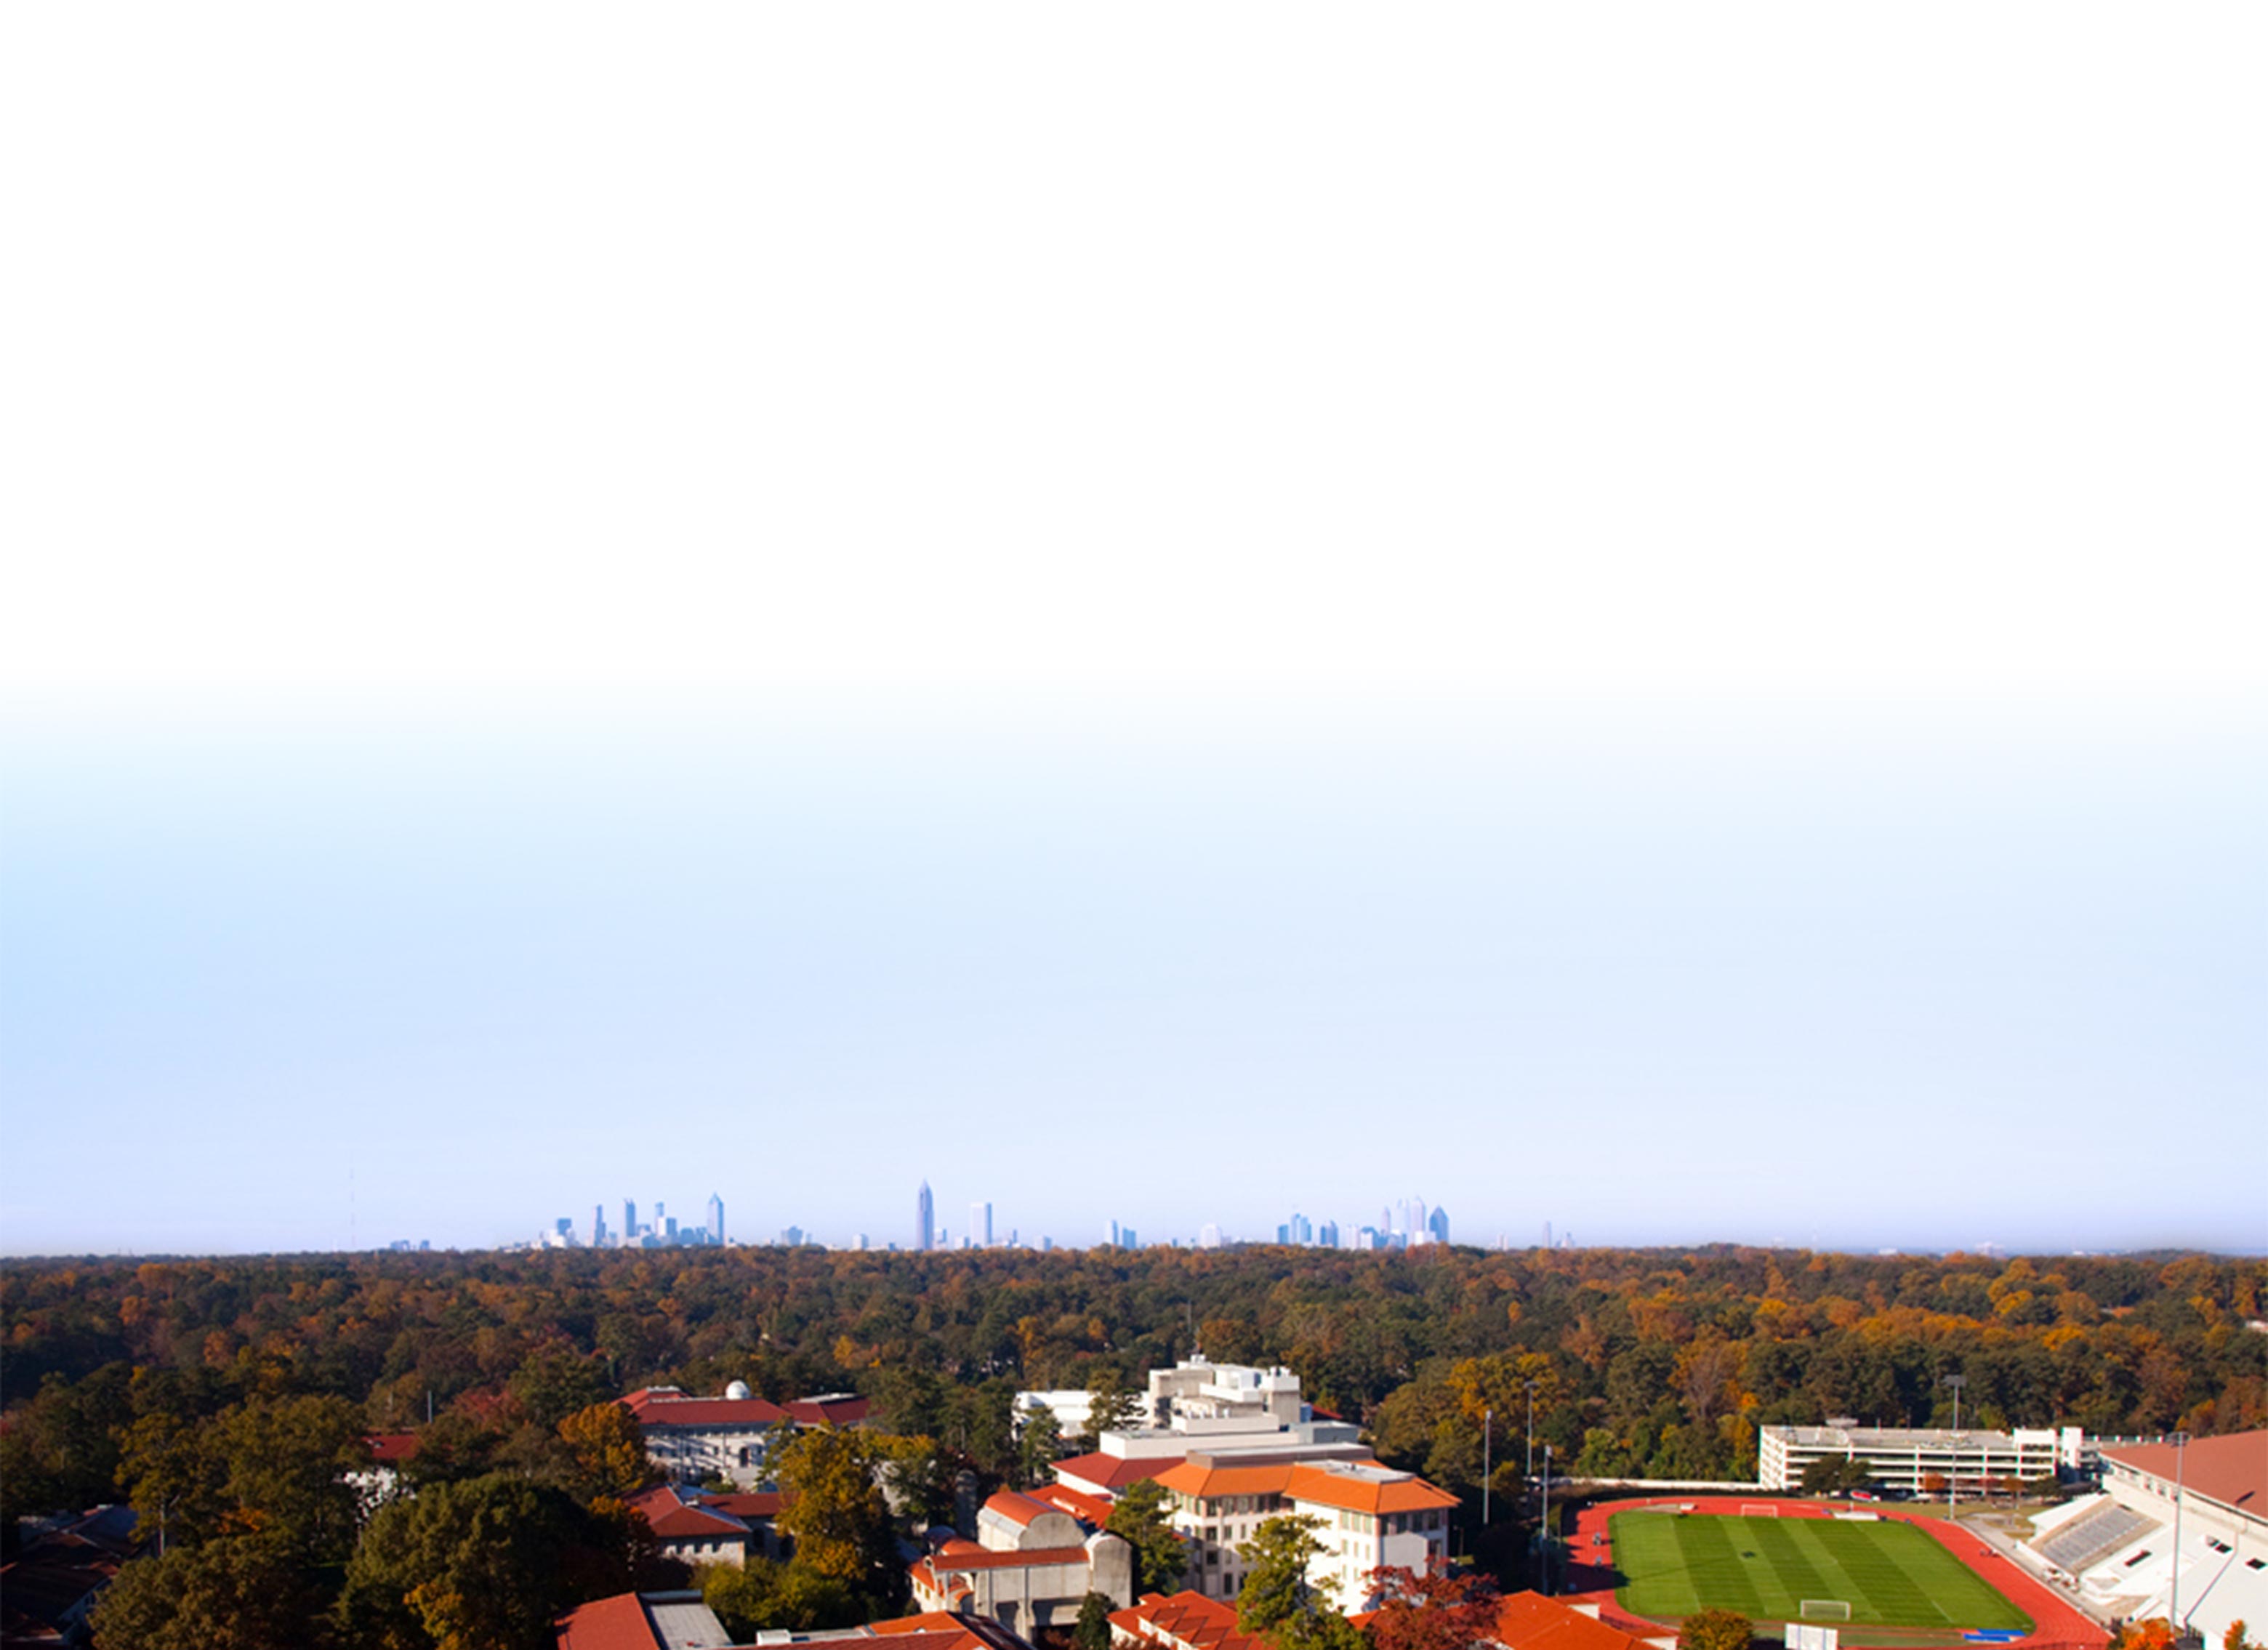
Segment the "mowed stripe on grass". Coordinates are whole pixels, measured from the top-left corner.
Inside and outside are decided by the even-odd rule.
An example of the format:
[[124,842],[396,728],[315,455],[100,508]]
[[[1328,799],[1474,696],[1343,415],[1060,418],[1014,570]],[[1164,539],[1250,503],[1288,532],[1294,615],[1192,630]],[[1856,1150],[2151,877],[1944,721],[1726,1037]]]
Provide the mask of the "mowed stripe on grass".
[[1840,1599],[1851,1604],[1850,1623],[1921,1629],[2030,1631],[2033,1624],[2014,1605],[1921,1529],[1898,1522],[1633,1513],[1615,1515],[1609,1528],[1616,1565],[1628,1580],[1616,1597],[1624,1609],[1654,1620],[1675,1620],[1702,1609],[1728,1609],[1758,1620],[1800,1621],[1802,1600]]

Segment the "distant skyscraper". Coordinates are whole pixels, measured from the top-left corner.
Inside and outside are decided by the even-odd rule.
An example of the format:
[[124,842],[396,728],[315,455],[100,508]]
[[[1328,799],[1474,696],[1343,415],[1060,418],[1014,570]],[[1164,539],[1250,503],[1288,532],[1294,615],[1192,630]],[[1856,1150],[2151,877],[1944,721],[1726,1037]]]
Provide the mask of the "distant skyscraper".
[[1121,1227],[1119,1241],[1123,1247],[1132,1249],[1139,1247],[1138,1231],[1130,1226]]
[[1335,1221],[1326,1221],[1316,1229],[1316,1241],[1320,1246],[1330,1249],[1339,1248],[1339,1231]]
[[1449,1220],[1445,1210],[1436,1206],[1428,1217],[1428,1225],[1434,1241],[1445,1245],[1448,1244],[1450,1238]]
[[592,1230],[592,1247],[596,1248],[604,1247],[607,1236],[603,1204],[595,1205]]
[[639,1229],[637,1216],[637,1205],[634,1200],[625,1199],[623,1205],[623,1228],[622,1236],[625,1242],[634,1242],[638,1234]]
[[725,1236],[725,1206],[720,1196],[713,1192],[707,1204],[708,1227],[711,1241],[722,1246]]
[[989,1202],[971,1203],[967,1241],[973,1248],[990,1248],[993,1241],[992,1220],[992,1206]]
[[918,1251],[927,1252],[934,1247],[936,1237],[932,1194],[929,1184],[924,1180],[919,1188],[914,1245]]
[[1197,1239],[1197,1247],[1209,1249],[1222,1247],[1222,1234],[1217,1223],[1208,1222],[1202,1225]]
[[805,1242],[806,1234],[801,1227],[791,1225],[780,1234],[780,1242],[786,1247],[799,1247]]

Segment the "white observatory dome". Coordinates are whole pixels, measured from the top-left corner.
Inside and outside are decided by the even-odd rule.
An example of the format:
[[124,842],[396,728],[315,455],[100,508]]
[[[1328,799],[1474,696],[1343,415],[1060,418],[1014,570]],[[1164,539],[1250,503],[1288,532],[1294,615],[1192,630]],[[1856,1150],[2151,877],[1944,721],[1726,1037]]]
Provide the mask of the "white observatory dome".
[[752,1396],[751,1390],[745,1381],[736,1380],[728,1384],[724,1395],[727,1399],[737,1400],[747,1400]]

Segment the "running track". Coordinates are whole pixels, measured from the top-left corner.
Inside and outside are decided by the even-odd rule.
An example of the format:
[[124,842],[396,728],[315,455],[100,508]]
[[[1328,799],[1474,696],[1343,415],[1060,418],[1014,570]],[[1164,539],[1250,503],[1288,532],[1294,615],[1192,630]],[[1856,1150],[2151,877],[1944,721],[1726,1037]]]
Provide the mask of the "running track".
[[[2102,1650],[2110,1639],[2107,1631],[2018,1564],[1984,1547],[1979,1538],[1943,1520],[1895,1511],[1892,1506],[1874,1508],[1884,1517],[1918,1525],[2014,1603],[2036,1624],[2033,1634],[2016,1643],[2025,1650]],[[1605,1534],[1609,1518],[1621,1511],[1690,1506],[1698,1513],[1740,1515],[1742,1507],[1770,1504],[1778,1507],[1780,1516],[1829,1517],[1835,1509],[1818,1502],[1764,1495],[1721,1497],[1667,1495],[1593,1504],[1581,1510],[1569,1550],[1567,1603],[1597,1604],[1610,1625],[1626,1623],[1643,1630],[1650,1625],[1628,1617],[1616,1602],[1609,1547],[1592,1545],[1592,1536]],[[1653,1632],[1674,1631],[1657,1624]]]

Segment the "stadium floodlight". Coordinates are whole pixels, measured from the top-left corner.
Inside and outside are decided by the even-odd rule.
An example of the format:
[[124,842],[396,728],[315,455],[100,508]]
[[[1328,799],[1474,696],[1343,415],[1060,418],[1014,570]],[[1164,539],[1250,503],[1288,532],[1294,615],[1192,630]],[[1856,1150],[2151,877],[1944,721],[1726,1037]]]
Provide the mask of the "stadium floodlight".
[[2183,1470],[2185,1462],[2185,1447],[2190,1436],[2186,1432],[2177,1430],[2171,1437],[2176,1450],[2176,1488],[2174,1500],[2175,1514],[2173,1535],[2172,1577],[2169,1611],[2169,1621],[2177,1639],[2183,1636],[2184,1629],[2178,1605],[2181,1562],[2181,1525],[2183,1499]]
[[1939,1384],[1953,1393],[1954,1415],[1952,1459],[1948,1477],[1948,1518],[1951,1520],[1957,1506],[1960,1438],[1959,1408],[1961,1393],[1965,1385],[1965,1374],[1955,1374],[1941,1377]]

